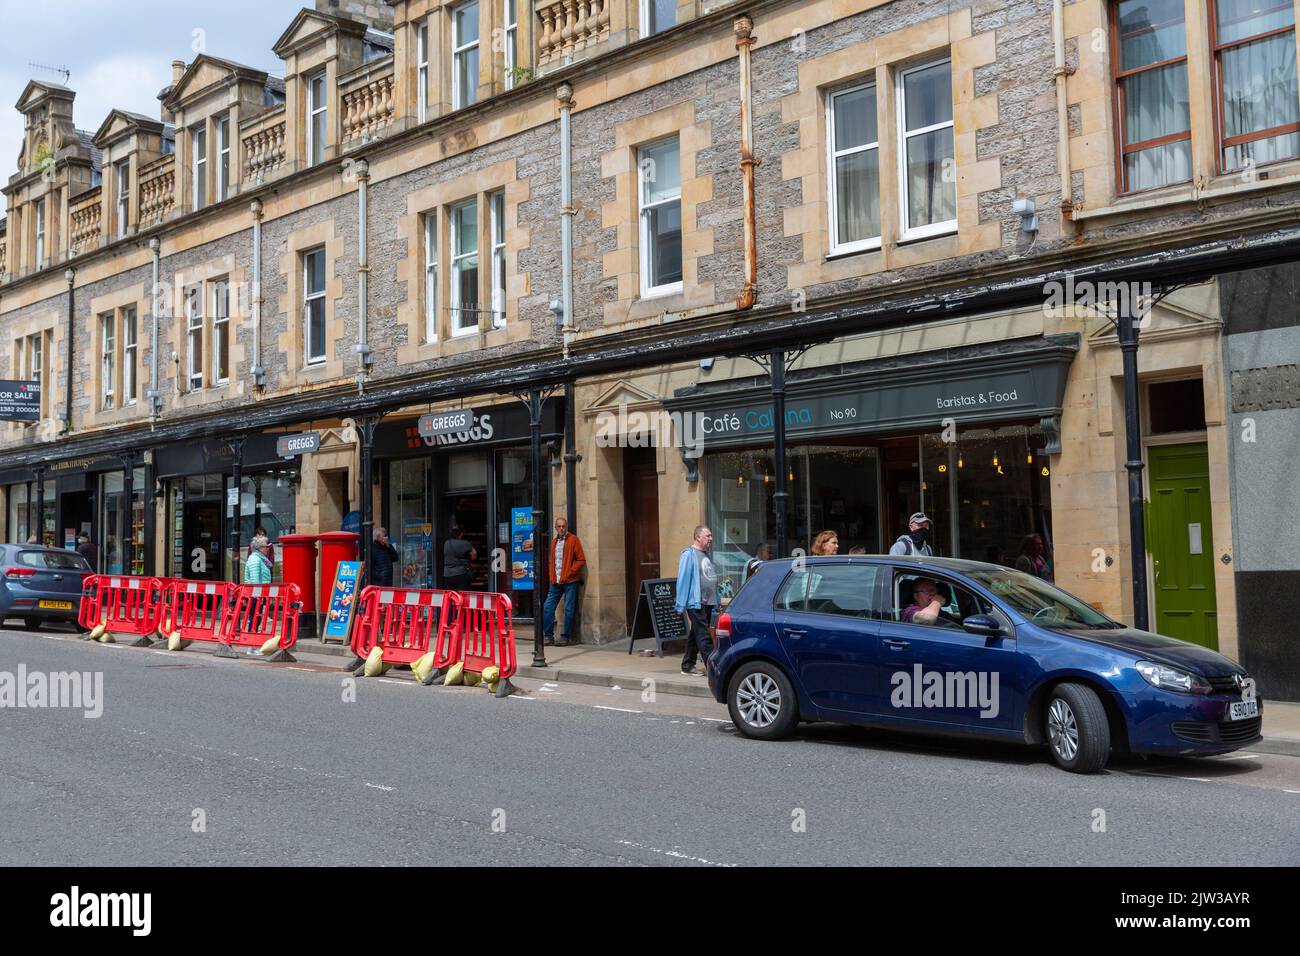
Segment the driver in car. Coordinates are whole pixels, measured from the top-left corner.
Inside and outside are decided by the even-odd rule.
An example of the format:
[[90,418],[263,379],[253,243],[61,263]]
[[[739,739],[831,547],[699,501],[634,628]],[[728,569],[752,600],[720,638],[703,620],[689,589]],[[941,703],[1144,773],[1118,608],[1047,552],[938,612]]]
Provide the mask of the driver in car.
[[923,625],[951,625],[960,626],[959,620],[944,610],[944,603],[940,595],[935,581],[927,578],[919,578],[914,581],[912,602],[902,613],[902,622]]

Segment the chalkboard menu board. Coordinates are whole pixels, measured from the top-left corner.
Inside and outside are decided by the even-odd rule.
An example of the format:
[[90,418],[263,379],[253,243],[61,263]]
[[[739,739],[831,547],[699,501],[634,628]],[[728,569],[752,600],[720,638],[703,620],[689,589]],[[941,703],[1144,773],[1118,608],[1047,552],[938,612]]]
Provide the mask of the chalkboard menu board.
[[648,579],[642,582],[635,609],[629,644],[629,654],[631,654],[635,640],[653,638],[656,642],[656,653],[662,658],[664,643],[671,641],[685,641],[687,633],[683,615],[675,609],[676,578]]

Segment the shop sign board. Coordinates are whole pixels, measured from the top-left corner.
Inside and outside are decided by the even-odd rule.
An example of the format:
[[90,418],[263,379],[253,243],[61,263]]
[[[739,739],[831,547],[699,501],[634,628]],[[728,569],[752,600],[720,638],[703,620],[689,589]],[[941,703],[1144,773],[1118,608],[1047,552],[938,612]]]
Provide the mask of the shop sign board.
[[511,508],[511,573],[512,587],[517,590],[534,590],[534,528],[532,507]]
[[339,640],[346,645],[350,639],[350,629],[355,609],[356,599],[356,587],[362,562],[344,561],[338,564],[328,606],[325,633],[326,638]]
[[423,438],[432,438],[436,436],[467,432],[475,426],[475,417],[472,409],[465,408],[456,410],[425,414],[420,417],[417,424],[419,435]]
[[311,432],[283,435],[279,437],[276,444],[276,453],[279,457],[290,459],[297,456],[314,452],[320,448],[320,437],[318,433]]

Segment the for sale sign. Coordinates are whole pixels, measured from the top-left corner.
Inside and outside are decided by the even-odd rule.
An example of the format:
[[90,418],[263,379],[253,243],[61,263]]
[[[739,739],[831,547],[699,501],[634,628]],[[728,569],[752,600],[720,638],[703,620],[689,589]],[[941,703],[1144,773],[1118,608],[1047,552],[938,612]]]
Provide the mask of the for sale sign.
[[40,420],[41,394],[39,382],[30,381],[0,380],[0,420],[35,422]]

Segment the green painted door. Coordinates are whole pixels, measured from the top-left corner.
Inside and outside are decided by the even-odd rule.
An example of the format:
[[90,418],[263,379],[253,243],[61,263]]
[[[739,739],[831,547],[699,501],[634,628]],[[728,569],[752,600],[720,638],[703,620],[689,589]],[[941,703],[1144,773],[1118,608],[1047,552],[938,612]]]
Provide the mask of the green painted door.
[[1205,443],[1148,447],[1149,493],[1147,546],[1153,558],[1156,632],[1217,650],[1217,624],[1207,447]]

